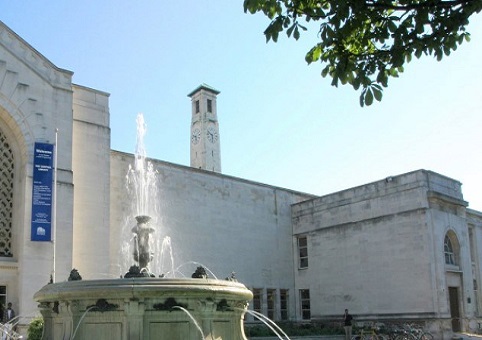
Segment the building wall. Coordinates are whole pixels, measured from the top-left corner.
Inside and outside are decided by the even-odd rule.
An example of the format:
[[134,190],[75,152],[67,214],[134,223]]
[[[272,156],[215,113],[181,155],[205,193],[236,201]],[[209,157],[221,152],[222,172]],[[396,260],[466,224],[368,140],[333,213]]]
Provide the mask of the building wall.
[[13,257],[0,257],[0,285],[6,285],[8,298],[16,306],[17,312],[26,315],[36,312],[36,306],[32,299],[33,294],[41,287],[49,281],[49,277],[53,270],[53,244],[49,242],[30,242],[33,160],[34,142],[54,143],[56,128],[62,137],[58,144],[58,174],[57,197],[63,208],[58,210],[56,244],[59,245],[55,272],[64,277],[72,267],[72,254],[70,250],[72,246],[73,208],[72,163],[72,95],[71,84],[72,72],[60,69],[55,66],[0,21],[0,77],[2,81],[0,87],[0,117],[1,127],[14,151],[15,169],[13,220]]
[[482,259],[482,213],[478,211],[467,209],[467,218],[469,229],[470,254],[471,260],[471,265],[473,280],[474,300],[474,315],[478,317],[482,316],[482,290],[481,286],[482,282],[482,273],[480,259]]
[[[234,271],[238,279],[250,288],[293,289],[293,269],[291,239],[291,216],[290,205],[313,196],[252,182],[211,172],[154,160],[153,165],[158,173],[159,195],[159,216],[155,217],[153,224],[157,223],[160,227],[155,237],[162,239],[166,236],[170,236],[176,268],[181,265],[180,272],[190,277],[197,264],[183,265],[193,261],[204,265],[220,279],[227,277]],[[136,224],[132,216],[128,216],[130,202],[125,190],[125,180],[129,165],[133,163],[133,155],[113,151],[111,158],[111,242],[112,268],[117,275],[119,266],[126,268],[130,264],[134,264],[129,253],[127,263],[119,264],[119,250],[121,230],[128,230]],[[123,229],[126,219],[128,227]]]
[[[436,285],[432,294],[437,311],[438,316],[450,318],[450,305],[448,297],[448,291],[449,287],[456,287],[459,291],[459,307],[464,316],[468,318],[473,317],[474,309],[474,304],[468,301],[474,301],[473,288],[472,265],[470,254],[470,246],[468,226],[465,211],[465,202],[455,201],[446,196],[431,192],[428,192],[428,199],[430,203],[431,223],[433,231],[434,245],[434,251],[432,256],[436,271],[437,276]],[[453,233],[458,243],[456,253],[456,265],[449,265],[445,263],[443,244],[447,233]]]
[[[295,270],[296,289],[310,289],[312,318],[324,318],[341,314],[345,308],[362,318],[371,318],[382,315],[387,318],[415,316],[421,318],[430,318],[449,313],[447,295],[447,274],[444,258],[443,240],[449,227],[456,232],[461,244],[460,261],[464,279],[461,301],[466,301],[470,294],[471,281],[470,256],[466,243],[468,239],[467,226],[464,216],[466,203],[461,194],[460,183],[432,172],[421,170],[361,186],[296,204],[292,208],[293,213],[294,247],[298,236],[306,236],[308,241],[309,267]],[[470,315],[470,307],[462,303],[465,312]],[[299,256],[294,256],[296,266]]]
[[83,278],[91,278],[108,277],[109,273],[110,254],[109,250],[110,202],[110,138],[108,94],[95,90],[77,85],[73,85],[73,158],[73,176],[75,192],[74,209],[73,262],[73,267],[79,270]]

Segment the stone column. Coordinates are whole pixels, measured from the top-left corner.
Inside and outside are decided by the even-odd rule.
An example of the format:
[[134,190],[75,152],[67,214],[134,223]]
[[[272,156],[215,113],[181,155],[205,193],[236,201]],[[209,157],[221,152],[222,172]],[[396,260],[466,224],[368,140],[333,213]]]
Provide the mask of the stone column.
[[198,322],[201,322],[200,326],[203,334],[206,340],[210,340],[214,338],[212,336],[213,326],[212,321],[213,315],[216,310],[216,305],[214,301],[205,299],[206,300],[198,300],[198,307],[199,309],[197,314],[200,316]]
[[60,303],[59,307],[61,310],[65,308],[67,311],[67,313],[59,313],[64,316],[63,320],[64,334],[64,339],[71,339],[75,335],[75,339],[81,339],[84,337],[82,335],[84,331],[82,328],[81,322],[83,322],[85,317],[84,315],[88,313],[85,307],[78,300],[74,300],[67,303]]
[[44,321],[43,339],[45,340],[52,339],[54,338],[53,333],[54,329],[53,331],[54,322],[52,312],[53,314],[51,303],[40,303],[38,306]]
[[144,329],[143,325],[144,321],[145,306],[143,301],[132,299],[125,301],[125,310],[127,321],[127,340],[142,340],[144,335],[143,334]]

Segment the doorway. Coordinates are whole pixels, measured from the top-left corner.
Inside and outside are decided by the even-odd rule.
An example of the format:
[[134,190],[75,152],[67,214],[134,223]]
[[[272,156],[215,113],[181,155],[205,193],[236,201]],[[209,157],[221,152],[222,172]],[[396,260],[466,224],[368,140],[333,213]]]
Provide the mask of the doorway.
[[460,332],[461,330],[460,317],[460,308],[459,299],[458,288],[456,287],[448,287],[449,292],[450,314],[451,314],[452,330],[455,332]]

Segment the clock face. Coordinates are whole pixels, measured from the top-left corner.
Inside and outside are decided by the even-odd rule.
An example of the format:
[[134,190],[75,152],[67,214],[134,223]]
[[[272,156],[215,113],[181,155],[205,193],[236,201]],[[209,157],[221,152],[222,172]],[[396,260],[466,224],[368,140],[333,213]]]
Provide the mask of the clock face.
[[207,130],[207,138],[211,143],[215,143],[218,139],[218,134],[214,126],[209,126]]
[[194,144],[198,144],[201,138],[201,132],[200,130],[196,128],[197,129],[193,130],[191,137],[191,142]]

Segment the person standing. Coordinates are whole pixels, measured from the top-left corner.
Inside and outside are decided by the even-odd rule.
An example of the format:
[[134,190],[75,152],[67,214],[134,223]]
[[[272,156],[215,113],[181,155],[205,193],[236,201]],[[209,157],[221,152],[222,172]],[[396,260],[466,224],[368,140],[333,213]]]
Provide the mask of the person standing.
[[2,336],[2,340],[9,338],[8,336],[13,327],[13,324],[9,322],[12,321],[15,317],[15,312],[12,308],[12,304],[10,301],[7,306],[7,309],[4,310],[3,315],[3,319],[4,327],[7,332],[8,333],[3,332]]
[[10,301],[7,305],[7,309],[4,310],[3,321],[4,323],[8,323],[9,322],[14,318],[15,318],[15,312],[12,308],[12,304]]
[[344,318],[344,324],[345,336],[345,340],[351,340],[352,334],[352,317],[349,313],[348,309],[345,309]]

